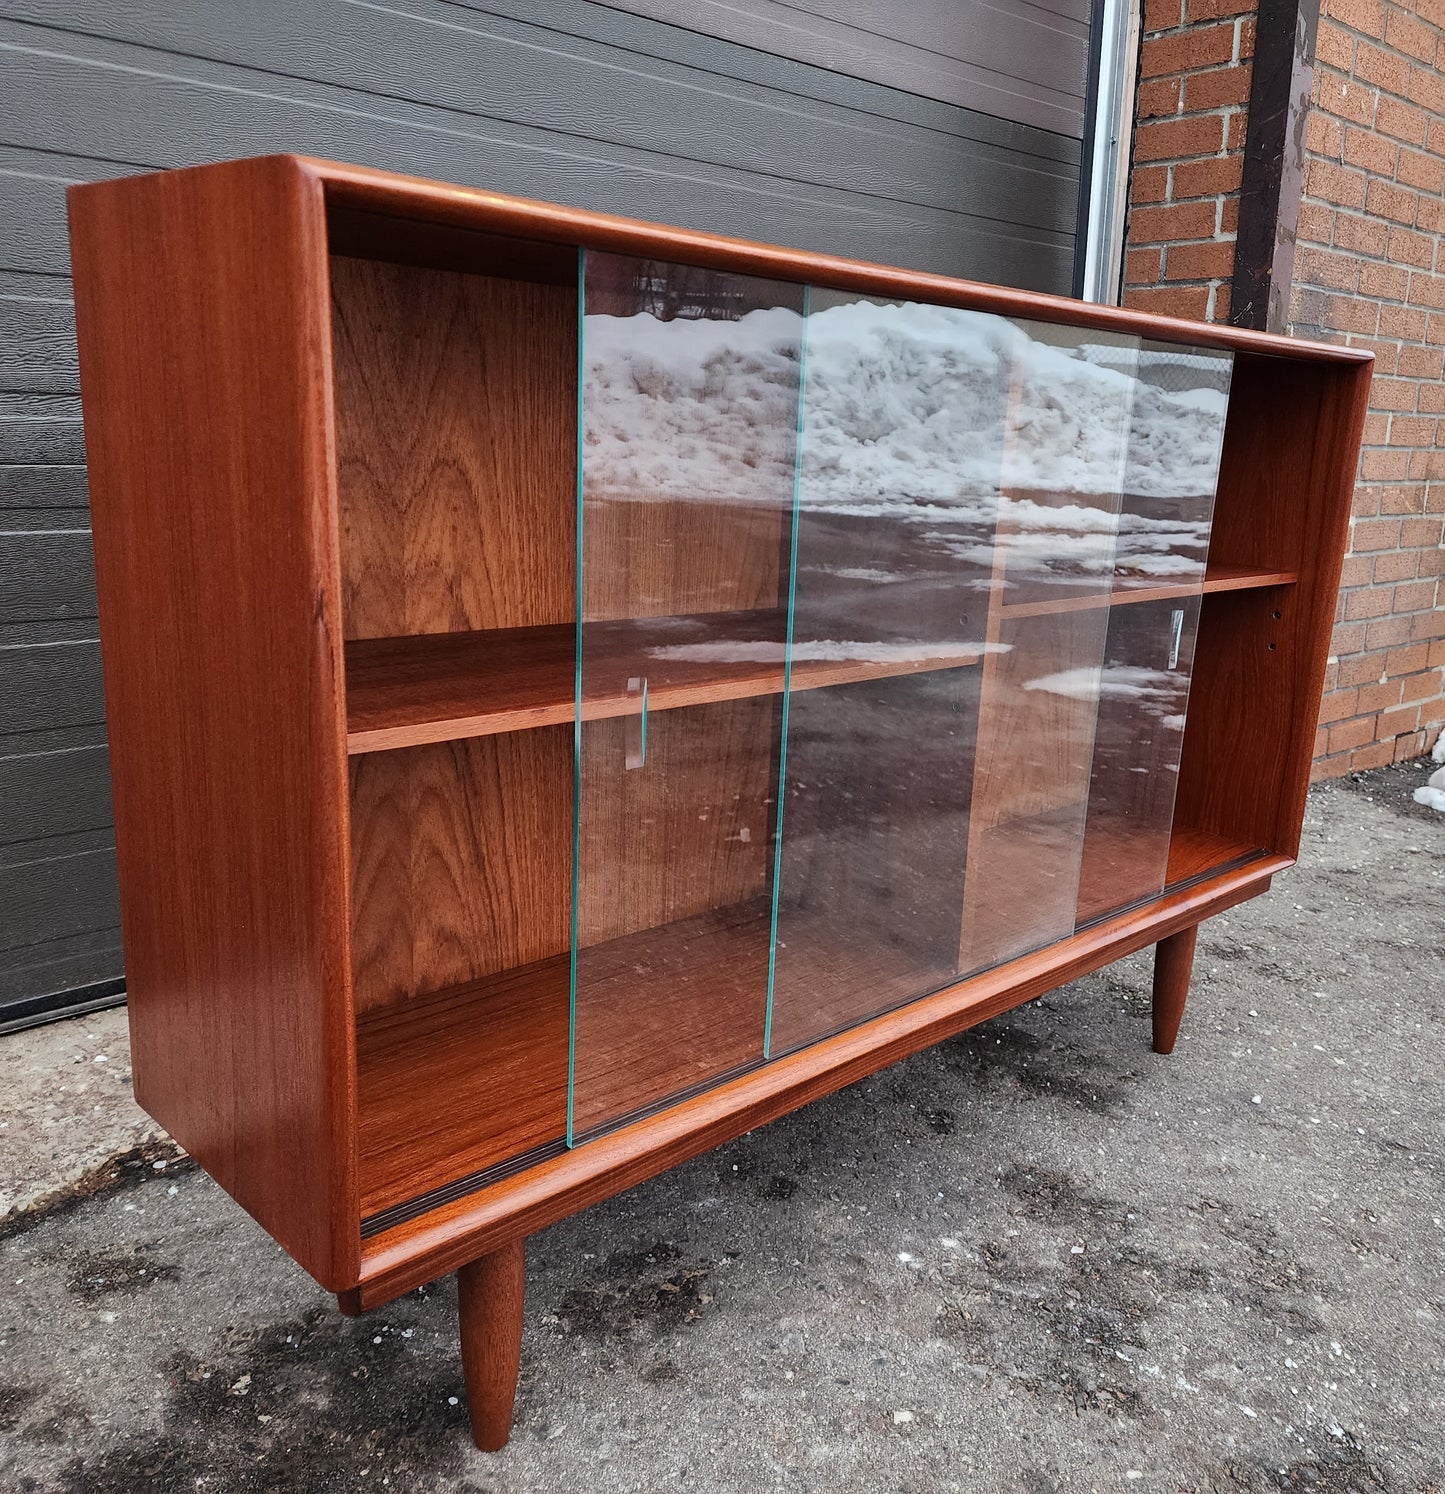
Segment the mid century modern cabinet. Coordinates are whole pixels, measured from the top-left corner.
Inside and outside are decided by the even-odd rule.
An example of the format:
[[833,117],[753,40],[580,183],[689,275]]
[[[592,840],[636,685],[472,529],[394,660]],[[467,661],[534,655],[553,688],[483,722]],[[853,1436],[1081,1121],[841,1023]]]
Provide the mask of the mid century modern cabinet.
[[272,157],[73,188],[73,255],[138,1100],[350,1312],[459,1271],[464,1362],[478,1443],[506,1440],[518,1362],[525,1235],[764,1121],[1138,948],[1157,943],[1154,1046],[1173,1046],[1199,920],[1261,892],[1295,858],[1370,371],[1369,355],[815,256],[294,157]]

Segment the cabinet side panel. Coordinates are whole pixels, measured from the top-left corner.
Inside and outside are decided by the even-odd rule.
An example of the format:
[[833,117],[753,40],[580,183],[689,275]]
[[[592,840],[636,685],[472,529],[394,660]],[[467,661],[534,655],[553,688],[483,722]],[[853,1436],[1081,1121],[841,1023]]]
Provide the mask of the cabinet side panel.
[[274,158],[75,189],[71,196],[72,245],[137,1098],[306,1269],[332,1290],[353,1284],[359,1260],[354,1148],[355,1080],[347,945],[346,770],[329,404],[324,231],[319,184],[294,160]]
[[1210,548],[1211,564],[1297,572],[1296,585],[1208,597],[1201,617],[1176,809],[1175,822],[1292,857],[1297,853],[1345,545],[1372,367],[1242,353],[1236,357]]

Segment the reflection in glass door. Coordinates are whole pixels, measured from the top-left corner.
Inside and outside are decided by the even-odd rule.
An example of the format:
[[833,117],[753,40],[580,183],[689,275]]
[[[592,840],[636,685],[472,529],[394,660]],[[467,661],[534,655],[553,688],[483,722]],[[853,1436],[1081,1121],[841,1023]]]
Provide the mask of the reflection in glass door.
[[1074,928],[1109,611],[1136,384],[1138,339],[1037,324],[1022,324],[1008,419],[1007,448],[993,579],[995,595],[984,667],[960,957],[963,973],[985,968],[1070,934]]
[[991,315],[923,304],[886,302],[814,290],[807,320],[798,516],[770,1052],[774,1056],[951,982],[956,972],[980,672],[986,636],[1005,419],[1017,333],[1010,322]]
[[804,287],[688,266],[589,252],[584,262],[580,381],[578,715],[570,1132],[574,1140],[761,1061],[764,1053],[802,333]]

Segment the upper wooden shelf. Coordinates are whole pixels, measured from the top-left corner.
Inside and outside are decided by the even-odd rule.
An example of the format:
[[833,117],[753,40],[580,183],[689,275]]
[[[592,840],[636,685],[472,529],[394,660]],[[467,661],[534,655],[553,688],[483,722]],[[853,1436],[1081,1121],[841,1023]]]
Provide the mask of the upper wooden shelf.
[[1201,585],[1198,581],[1169,585],[1150,586],[1130,584],[1088,594],[1041,598],[1033,601],[1001,604],[998,615],[1006,619],[1023,618],[1107,607],[1162,601],[1220,592],[1294,584],[1299,580],[1296,572],[1210,564]]
[[[356,640],[346,643],[348,753],[356,754],[573,722],[575,711],[576,628],[566,625]],[[631,679],[646,676],[648,711],[667,710],[724,700],[783,693],[785,613],[762,610],[586,623],[584,629],[583,719],[624,716],[641,710],[641,693],[628,688]],[[982,646],[859,645],[821,646],[817,654],[839,652],[844,657],[809,657],[807,645],[795,648],[790,681],[793,691],[976,664]]]

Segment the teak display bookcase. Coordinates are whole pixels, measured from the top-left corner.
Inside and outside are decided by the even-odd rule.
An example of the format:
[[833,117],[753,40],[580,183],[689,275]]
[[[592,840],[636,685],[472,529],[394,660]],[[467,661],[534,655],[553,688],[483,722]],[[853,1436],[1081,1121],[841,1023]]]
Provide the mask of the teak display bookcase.
[[484,1448],[507,1440],[520,1347],[525,1236],[570,1213],[1135,949],[1157,943],[1153,1043],[1173,1047],[1199,921],[1263,891],[1296,854],[1370,373],[1369,355],[736,241],[295,157],[272,157],[72,188],[72,240],[137,1098],[318,1282],[355,1313],[456,1270],[472,1425]]

